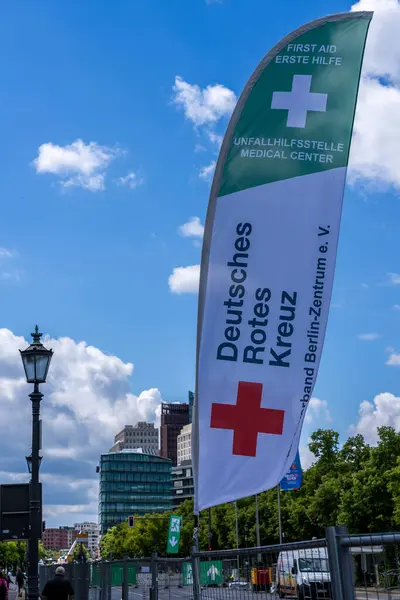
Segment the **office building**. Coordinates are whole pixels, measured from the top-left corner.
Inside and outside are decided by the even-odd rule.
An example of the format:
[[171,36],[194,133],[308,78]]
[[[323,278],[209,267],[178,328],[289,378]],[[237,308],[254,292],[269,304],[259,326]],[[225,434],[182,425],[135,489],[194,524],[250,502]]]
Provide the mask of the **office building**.
[[161,456],[170,459],[175,466],[177,463],[177,438],[183,426],[189,424],[189,404],[179,403],[175,404],[161,404]]
[[191,443],[192,437],[192,424],[190,423],[183,427],[180,433],[177,438],[177,464],[179,465],[186,461],[191,461],[192,459]]
[[129,449],[118,452],[110,452],[101,455],[98,471],[100,475],[99,506],[99,516],[100,534],[103,535],[111,527],[127,520],[130,515],[141,516],[150,513],[160,513],[172,509],[171,460],[160,457],[157,453],[146,453],[141,449]]
[[193,419],[193,415],[194,397],[194,393],[190,391],[189,391],[188,395],[189,403],[189,422],[192,423]]
[[47,528],[44,530],[42,539],[44,548],[50,550],[55,550],[57,551],[68,548],[68,532],[67,528],[60,527],[58,528]]
[[194,496],[194,486],[192,466],[192,449],[191,445],[192,435],[192,423],[184,426],[177,438],[177,466],[172,468],[171,473],[173,485],[173,500],[174,508],[179,506],[180,503]]
[[65,548],[65,549],[69,549],[72,545],[75,538],[74,537],[74,528],[72,527],[63,527],[67,532],[67,545]]
[[173,508],[177,507],[185,500],[193,498],[194,494],[194,485],[191,459],[187,461],[184,461],[179,465],[171,469],[171,473],[173,486]]
[[148,452],[153,453],[154,451],[158,452],[159,446],[159,438],[158,429],[154,428],[154,423],[139,422],[134,425],[126,425],[123,430],[116,435],[114,439],[114,445],[110,450],[110,452],[119,452],[123,450],[143,448],[144,452]]
[[[77,533],[87,533],[88,537],[88,549],[92,557],[96,557],[99,544],[99,527],[97,523],[89,522],[84,522],[80,523],[74,523],[74,531]],[[76,540],[76,533],[75,538]]]

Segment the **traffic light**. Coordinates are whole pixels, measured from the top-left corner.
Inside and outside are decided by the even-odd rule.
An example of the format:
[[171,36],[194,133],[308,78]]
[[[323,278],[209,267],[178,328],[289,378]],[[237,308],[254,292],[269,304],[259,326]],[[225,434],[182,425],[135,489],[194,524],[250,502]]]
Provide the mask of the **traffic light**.
[[128,526],[129,528],[133,528],[134,526],[134,516],[129,516],[128,519]]

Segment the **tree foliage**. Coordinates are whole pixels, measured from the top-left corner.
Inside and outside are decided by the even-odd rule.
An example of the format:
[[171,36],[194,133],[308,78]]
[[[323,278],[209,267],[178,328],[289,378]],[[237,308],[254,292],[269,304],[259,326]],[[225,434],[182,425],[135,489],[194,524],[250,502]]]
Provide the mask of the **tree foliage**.
[[77,543],[72,553],[72,557],[73,561],[80,561],[83,555],[85,561],[86,561],[90,558],[90,554],[88,548],[83,544]]
[[[345,524],[352,533],[391,531],[400,525],[400,434],[390,427],[380,427],[378,431],[378,442],[376,446],[369,446],[360,434],[351,437],[340,447],[338,433],[332,430],[317,430],[311,436],[309,448],[316,458],[314,464],[304,473],[303,486],[299,492],[281,492],[281,512],[285,541],[305,540],[314,537],[324,537],[326,526]],[[155,551],[162,555],[166,552],[169,513],[136,518],[134,528],[129,529],[126,522],[109,530],[102,540],[102,555],[106,558],[111,551],[114,558],[121,558],[125,555],[140,557],[149,556]],[[212,549],[236,548],[235,517],[235,507],[233,503],[214,507],[211,512]],[[273,489],[258,495],[261,545],[278,543],[278,529],[277,489]],[[239,546],[256,546],[255,508],[255,498],[248,498],[238,501]],[[192,543],[194,522],[193,515],[193,502],[187,501],[173,512],[183,516],[180,550],[181,555],[189,555]],[[208,511],[204,511],[200,516],[199,544],[201,551],[208,548]]]

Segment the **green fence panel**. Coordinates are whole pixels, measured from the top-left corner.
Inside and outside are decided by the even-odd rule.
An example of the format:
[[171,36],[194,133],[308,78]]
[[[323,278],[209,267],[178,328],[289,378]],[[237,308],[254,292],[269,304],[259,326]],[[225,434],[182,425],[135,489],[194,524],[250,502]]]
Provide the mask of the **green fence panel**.
[[128,581],[130,585],[136,585],[136,565],[132,565],[128,566]]
[[93,586],[99,586],[100,584],[100,570],[99,565],[91,565],[91,570],[90,585]]
[[[122,563],[111,564],[111,586],[122,586],[123,582],[123,576],[124,568]],[[90,586],[100,586],[100,565],[91,565],[90,576]],[[129,585],[136,585],[136,579],[137,581],[136,572],[136,565],[129,564],[128,567],[128,581]]]
[[[123,573],[124,569],[123,564],[119,563],[120,564],[112,564],[111,579],[111,586],[121,586],[123,583]],[[136,565],[128,565],[128,583],[131,585],[136,585]]]
[[112,564],[111,579],[111,586],[121,586],[123,582],[123,566],[119,564]]

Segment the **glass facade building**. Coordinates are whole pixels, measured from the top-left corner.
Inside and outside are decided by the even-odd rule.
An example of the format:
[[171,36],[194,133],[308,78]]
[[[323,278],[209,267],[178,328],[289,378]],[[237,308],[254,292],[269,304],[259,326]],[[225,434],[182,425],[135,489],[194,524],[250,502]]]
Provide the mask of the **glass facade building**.
[[99,521],[101,536],[111,527],[127,520],[130,515],[142,516],[149,513],[159,513],[173,509],[172,499],[171,460],[152,454],[143,453],[138,450],[126,450],[119,452],[112,452],[100,455]]

